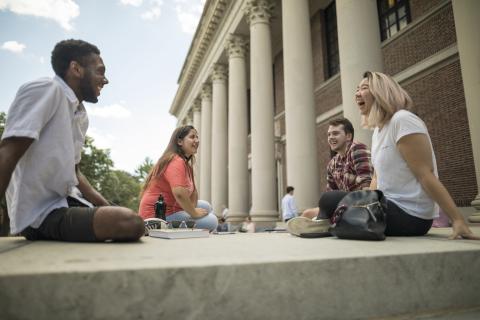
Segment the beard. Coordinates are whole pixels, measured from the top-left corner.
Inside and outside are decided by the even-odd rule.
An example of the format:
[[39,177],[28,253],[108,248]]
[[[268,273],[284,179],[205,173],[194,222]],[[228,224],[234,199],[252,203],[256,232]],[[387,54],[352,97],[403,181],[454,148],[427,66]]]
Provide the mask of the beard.
[[96,103],[98,102],[98,98],[95,91],[92,78],[90,74],[86,73],[84,77],[81,79],[80,86],[80,90],[84,101],[92,103]]

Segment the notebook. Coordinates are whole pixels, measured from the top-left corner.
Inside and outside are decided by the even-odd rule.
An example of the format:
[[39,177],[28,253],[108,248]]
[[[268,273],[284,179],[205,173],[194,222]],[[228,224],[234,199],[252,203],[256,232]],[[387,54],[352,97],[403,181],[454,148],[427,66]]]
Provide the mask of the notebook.
[[179,228],[177,229],[157,229],[149,230],[149,236],[152,237],[170,239],[194,238],[209,237],[209,231],[206,229],[191,229]]

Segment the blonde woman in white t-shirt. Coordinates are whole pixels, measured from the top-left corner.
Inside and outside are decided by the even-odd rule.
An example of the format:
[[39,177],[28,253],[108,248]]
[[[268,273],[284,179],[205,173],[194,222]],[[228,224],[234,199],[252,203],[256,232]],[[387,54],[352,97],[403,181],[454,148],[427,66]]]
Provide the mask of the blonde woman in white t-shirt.
[[[376,72],[366,72],[355,93],[355,100],[361,114],[364,127],[373,129],[371,157],[374,171],[370,187],[373,190],[377,189],[383,192],[388,202],[385,236],[421,236],[426,234],[432,226],[433,219],[438,216],[438,204],[451,220],[453,232],[449,239],[462,238],[480,240],[480,238],[472,233],[448,192],[438,178],[436,161],[428,131],[423,121],[409,110],[413,102],[405,90],[389,76]],[[301,225],[296,233],[305,236],[320,231],[321,227],[327,230],[331,218],[338,204],[348,192],[335,190],[323,193],[319,202],[320,211],[315,223]]]
[[416,115],[408,111],[412,105],[412,100],[406,91],[394,80],[390,76],[377,72],[366,72],[355,93],[355,99],[362,117],[364,126],[374,130],[372,141],[372,161],[375,171],[370,188],[382,190],[388,200],[389,208],[387,212],[387,226],[386,235],[412,236],[426,234],[431,226],[432,220],[438,216],[438,204],[451,220],[453,231],[451,239],[463,238],[480,240],[480,238],[472,233],[447,190],[438,178],[436,161],[428,131],[423,121]]

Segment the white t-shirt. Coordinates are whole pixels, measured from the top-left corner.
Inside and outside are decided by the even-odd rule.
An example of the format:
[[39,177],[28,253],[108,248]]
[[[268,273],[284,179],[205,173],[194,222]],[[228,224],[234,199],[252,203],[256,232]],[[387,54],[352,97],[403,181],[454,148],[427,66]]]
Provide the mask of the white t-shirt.
[[283,220],[290,219],[297,216],[297,209],[295,200],[293,196],[293,195],[287,193],[283,198],[282,201],[282,208]]
[[14,235],[29,226],[38,228],[49,213],[56,208],[68,207],[66,197],[78,183],[75,171],[75,165],[79,163],[88,125],[88,118],[84,106],[79,102],[71,88],[60,78],[56,76],[52,78],[43,78],[24,84],[19,90],[8,112],[6,124],[2,139],[13,137],[32,137],[34,141],[17,164],[6,192],[6,196],[10,222],[11,231]]
[[428,138],[432,151],[432,155],[434,174],[438,177],[436,161],[428,131],[425,124],[419,117],[408,111],[404,110],[400,110],[394,114],[392,118],[380,131],[378,127],[374,130],[372,141],[372,161],[375,171],[377,179],[377,188],[382,191],[387,198],[396,204],[406,212],[414,216],[425,219],[432,219],[438,216],[438,207],[435,203],[426,193],[410,169],[398,150],[397,143],[402,137],[412,134],[417,133],[425,134]]

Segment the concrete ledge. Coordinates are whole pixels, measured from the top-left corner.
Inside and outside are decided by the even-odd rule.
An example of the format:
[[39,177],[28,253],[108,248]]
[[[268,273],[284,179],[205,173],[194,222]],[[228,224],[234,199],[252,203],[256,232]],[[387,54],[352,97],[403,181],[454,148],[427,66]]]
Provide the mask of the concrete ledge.
[[[212,235],[208,238],[170,240],[143,238],[141,242],[128,244],[85,244],[50,242],[30,242],[17,238],[0,238],[0,309],[2,319],[302,319],[358,319],[399,317],[407,315],[438,314],[480,307],[480,242],[462,240],[450,241],[445,238],[450,229],[436,229],[427,237],[403,238],[391,237],[383,242],[371,242],[340,240],[335,238],[309,239],[297,238],[285,233],[272,233]],[[475,233],[480,234],[480,228],[474,227]],[[472,311],[476,317],[480,312]]]

